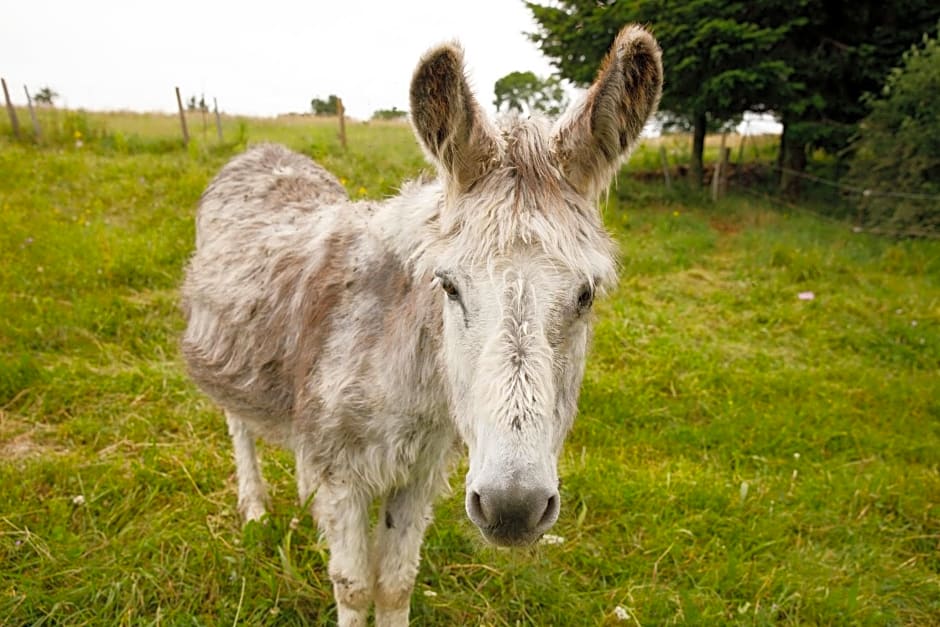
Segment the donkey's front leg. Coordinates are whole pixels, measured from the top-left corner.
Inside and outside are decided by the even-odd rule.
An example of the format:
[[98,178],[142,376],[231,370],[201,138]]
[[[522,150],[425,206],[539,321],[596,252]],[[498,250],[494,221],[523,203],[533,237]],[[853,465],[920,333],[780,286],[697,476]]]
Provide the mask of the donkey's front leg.
[[407,486],[390,494],[383,505],[376,526],[372,560],[375,570],[376,627],[402,627],[408,625],[410,601],[420,561],[420,550],[425,531],[431,519],[433,491],[430,485]]
[[233,443],[238,487],[238,507],[245,522],[261,520],[265,513],[266,492],[258,463],[255,448],[255,438],[244,421],[229,411],[225,413],[230,435]]
[[314,500],[313,512],[321,530],[326,537],[330,551],[329,572],[333,585],[338,614],[339,627],[365,627],[369,607],[372,600],[372,570],[370,566],[368,506],[371,500],[359,491],[346,486],[323,484],[318,487]]

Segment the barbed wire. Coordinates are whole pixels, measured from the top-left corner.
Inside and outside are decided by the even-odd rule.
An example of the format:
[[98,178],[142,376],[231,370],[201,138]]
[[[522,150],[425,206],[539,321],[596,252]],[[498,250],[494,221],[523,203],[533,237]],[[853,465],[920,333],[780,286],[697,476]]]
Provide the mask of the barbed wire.
[[890,230],[879,227],[862,227],[795,204],[773,195],[755,191],[743,185],[734,185],[734,189],[756,198],[766,201],[793,212],[824,220],[836,225],[849,228],[855,233],[868,233],[892,237],[917,237],[931,239],[940,239],[940,233],[916,229],[909,229],[901,231]]
[[868,189],[846,184],[836,181],[826,179],[814,175],[773,164],[768,164],[771,169],[809,180],[845,191],[855,193],[865,197],[873,196],[920,200],[931,200],[940,202],[940,195],[936,195],[914,192],[890,191]]

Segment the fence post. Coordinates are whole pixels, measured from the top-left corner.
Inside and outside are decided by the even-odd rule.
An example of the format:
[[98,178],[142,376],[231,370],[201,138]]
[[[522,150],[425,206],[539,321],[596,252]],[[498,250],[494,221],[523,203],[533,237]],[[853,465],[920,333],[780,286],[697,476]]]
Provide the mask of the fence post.
[[720,161],[721,163],[721,175],[719,181],[719,185],[720,187],[719,192],[721,196],[726,195],[728,187],[728,180],[730,172],[730,155],[731,149],[727,147],[723,147]]
[[660,144],[659,148],[665,183],[666,189],[671,189],[671,177],[670,177],[668,161],[666,151],[664,146]]
[[5,79],[0,78],[0,83],[2,83],[2,87],[6,103],[6,106],[11,123],[13,133],[15,138],[19,139],[20,136],[19,125],[15,109],[11,101]]
[[347,143],[345,125],[345,109],[341,98],[337,98],[337,112],[339,124],[339,138],[341,146],[345,150],[347,147]]
[[722,163],[725,153],[726,133],[722,133],[718,159],[716,162],[711,183],[711,196],[713,201],[717,201],[720,193],[720,179],[722,175]]
[[37,142],[40,140],[41,132],[40,126],[33,104],[30,94],[26,85],[24,85],[24,91],[27,98],[28,108],[31,118],[34,134],[34,138]]
[[217,104],[217,99],[213,96],[214,110],[215,117],[218,139],[219,143],[223,143],[223,134],[220,116]]
[[180,93],[180,88],[176,86],[175,90],[178,106],[183,137],[184,146],[188,146],[189,141],[189,137],[184,109]]

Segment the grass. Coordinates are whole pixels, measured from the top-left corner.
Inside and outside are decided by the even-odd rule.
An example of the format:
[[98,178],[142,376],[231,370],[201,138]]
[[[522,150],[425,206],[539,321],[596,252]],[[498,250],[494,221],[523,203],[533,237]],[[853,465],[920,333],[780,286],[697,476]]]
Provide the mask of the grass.
[[[620,285],[597,304],[598,323],[578,420],[561,459],[563,510],[554,532],[565,542],[513,553],[485,546],[463,512],[461,474],[454,475],[455,495],[440,502],[427,539],[412,605],[413,623],[422,625],[797,624],[940,625],[940,243],[881,239],[732,195],[715,206],[676,186],[672,193],[623,178],[603,205],[606,220],[624,251]],[[210,176],[246,141],[276,138],[317,157],[342,177],[353,196],[382,197],[423,167],[419,151],[402,125],[350,125],[350,151],[339,151],[332,125],[310,120],[232,121],[232,144],[216,147],[199,137],[187,151],[144,129],[173,117],[129,116],[128,122],[87,114],[83,147],[69,137],[37,147],[0,139],[0,584],[0,624],[328,624],[335,621],[326,569],[327,551],[296,501],[290,457],[275,449],[262,448],[274,508],[266,526],[239,527],[230,447],[220,412],[187,381],[176,349],[182,323],[175,290],[192,245],[194,205]]]

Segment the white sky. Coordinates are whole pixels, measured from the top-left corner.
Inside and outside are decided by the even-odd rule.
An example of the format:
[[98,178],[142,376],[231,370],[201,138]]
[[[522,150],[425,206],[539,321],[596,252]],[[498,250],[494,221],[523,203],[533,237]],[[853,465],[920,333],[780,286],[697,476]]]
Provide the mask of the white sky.
[[510,72],[530,70],[543,76],[553,72],[549,63],[523,33],[536,29],[522,0],[400,0],[396,1],[332,0],[241,2],[106,0],[31,0],[6,3],[0,16],[0,75],[6,79],[15,103],[25,104],[24,83],[32,93],[47,85],[59,93],[61,106],[101,110],[175,111],[174,86],[179,86],[184,99],[204,93],[209,105],[216,96],[222,112],[261,115],[309,110],[310,99],[334,93],[342,97],[349,115],[364,119],[380,108],[408,109],[408,84],[421,53],[441,41],[457,39],[465,46],[468,71],[481,104],[492,110],[494,81]]

